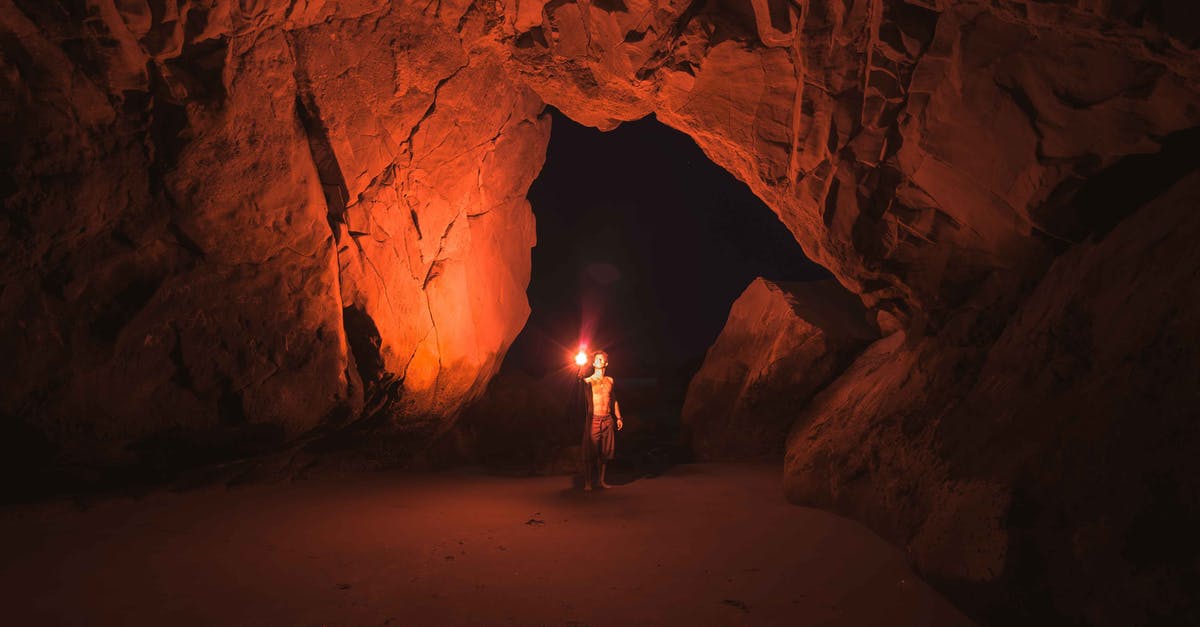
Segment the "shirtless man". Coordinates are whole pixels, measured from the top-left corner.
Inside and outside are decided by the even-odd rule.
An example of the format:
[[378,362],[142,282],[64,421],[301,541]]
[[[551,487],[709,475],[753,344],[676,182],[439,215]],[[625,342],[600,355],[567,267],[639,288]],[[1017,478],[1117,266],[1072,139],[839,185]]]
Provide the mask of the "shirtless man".
[[581,380],[590,387],[590,395],[586,394],[590,423],[584,444],[584,489],[591,491],[593,472],[598,468],[598,484],[602,489],[612,487],[604,481],[607,463],[614,457],[615,437],[613,421],[615,416],[615,429],[620,430],[623,426],[619,405],[613,392],[614,378],[605,375],[609,356],[603,351],[596,351],[593,361],[594,372],[589,376]]

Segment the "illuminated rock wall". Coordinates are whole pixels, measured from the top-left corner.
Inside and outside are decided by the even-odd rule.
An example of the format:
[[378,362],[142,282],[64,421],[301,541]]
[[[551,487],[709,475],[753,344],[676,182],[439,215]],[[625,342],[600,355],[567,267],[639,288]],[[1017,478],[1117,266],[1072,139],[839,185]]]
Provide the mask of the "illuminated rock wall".
[[298,437],[356,424],[419,446],[479,395],[524,320],[533,219],[523,195],[541,164],[549,131],[542,102],[603,129],[649,113],[692,136],[710,157],[749,185],[781,218],[807,252],[871,309],[888,337],[873,345],[797,417],[787,454],[786,483],[790,498],[852,515],[907,549],[921,570],[982,615],[1123,625],[1177,613],[1194,574],[1196,496],[1191,462],[1176,450],[1195,450],[1195,319],[1194,180],[1162,194],[1196,166],[1200,24],[1186,2],[864,0],[660,2],[643,0],[389,2],[385,0],[0,0],[0,111],[4,124],[0,192],[1,438],[5,463],[91,468],[134,463],[172,465],[254,454]]
[[4,76],[5,170],[0,348],[6,355],[0,407],[13,450],[45,450],[58,465],[183,464],[266,449],[311,430],[372,418],[378,429],[423,439],[444,429],[457,409],[480,394],[528,315],[526,295],[535,224],[524,194],[543,163],[550,124],[535,93],[510,81],[489,45],[487,16],[446,4],[436,13],[398,2],[105,2],[0,2]]

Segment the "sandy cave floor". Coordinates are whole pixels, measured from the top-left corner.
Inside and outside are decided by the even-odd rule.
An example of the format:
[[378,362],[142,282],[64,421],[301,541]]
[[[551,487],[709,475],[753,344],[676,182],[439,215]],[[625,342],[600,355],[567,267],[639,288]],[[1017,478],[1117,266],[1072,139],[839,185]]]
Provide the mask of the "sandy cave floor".
[[212,487],[183,492],[157,491],[141,498],[108,498],[85,507],[66,501],[0,509],[0,587],[8,625],[832,625],[945,626],[972,624],[909,570],[900,552],[854,522],[783,501],[777,465],[679,465],[658,478],[637,480],[613,490],[585,493],[573,488],[569,477],[507,478],[471,471],[424,474],[378,473],[232,488]]

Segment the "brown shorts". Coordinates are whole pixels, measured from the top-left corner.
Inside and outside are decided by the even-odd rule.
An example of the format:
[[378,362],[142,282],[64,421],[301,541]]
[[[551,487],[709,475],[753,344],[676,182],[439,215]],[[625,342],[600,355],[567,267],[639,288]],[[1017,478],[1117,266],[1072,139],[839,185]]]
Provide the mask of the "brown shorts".
[[610,414],[605,416],[593,416],[590,433],[590,440],[593,454],[603,461],[613,460],[615,447],[615,430],[613,418]]

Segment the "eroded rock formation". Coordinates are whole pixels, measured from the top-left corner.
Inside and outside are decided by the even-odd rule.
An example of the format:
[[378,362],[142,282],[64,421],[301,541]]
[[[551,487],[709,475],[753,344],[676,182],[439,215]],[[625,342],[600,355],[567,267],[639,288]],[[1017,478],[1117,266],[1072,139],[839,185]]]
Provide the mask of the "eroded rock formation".
[[921,327],[970,302],[1011,295],[1010,284],[1039,269],[1060,246],[1083,237],[1106,219],[1070,202],[1081,183],[1126,155],[1156,152],[1164,135],[1196,124],[1197,56],[1161,29],[1192,38],[1197,27],[1174,8],[1162,23],[1138,6],[1100,7],[1034,2],[872,2],[766,2],[627,5],[617,9],[602,3],[547,4],[541,24],[518,21],[514,66],[542,97],[574,118],[604,127],[652,111],[664,122],[691,135],[712,159],[746,182],[784,220],[807,252],[881,313],[889,329],[913,319]]
[[0,0],[0,60],[4,129],[0,266],[3,439],[14,454],[77,467],[250,453],[305,434],[361,423],[417,443],[444,429],[464,403],[478,395],[525,318],[532,219],[523,194],[539,168],[549,127],[540,114],[544,101],[582,122],[606,128],[649,113],[686,133],[772,207],[808,252],[869,306],[890,337],[874,344],[800,415],[788,449],[788,494],[857,517],[910,551],[923,571],[983,614],[1121,625],[1184,612],[1198,551],[1180,532],[1163,536],[1160,521],[1195,520],[1194,466],[1180,451],[1195,443],[1195,303],[1194,180],[1161,194],[1196,166],[1200,23],[1183,0],[1043,2],[1033,0],[673,1],[639,0],[390,2],[383,0]]
[[6,171],[3,273],[4,351],[8,356],[1,410],[27,439],[47,441],[59,465],[101,465],[251,453],[313,430],[374,417],[377,428],[422,440],[442,430],[460,406],[478,396],[527,316],[526,289],[535,227],[524,193],[540,168],[550,127],[536,94],[509,79],[489,46],[487,17],[465,4],[433,11],[397,3],[101,2],[72,3],[4,2],[0,7],[4,35]]
[[1200,228],[1194,209],[1200,197],[1200,178],[1192,175],[1121,223],[1102,240],[1081,244],[1060,256],[994,342],[984,344],[967,334],[949,332],[916,340],[897,333],[872,345],[800,414],[788,446],[785,480],[790,499],[845,511],[905,546],[924,573],[954,588],[972,590],[963,600],[1003,623],[1033,614],[1094,624],[1155,624],[1195,617],[1196,560],[1200,550],[1191,530],[1199,519],[1200,469],[1194,454],[1200,438],[1195,418],[1200,396],[1195,345],[1200,336],[1197,238]]
[[759,278],[751,283],[732,306],[728,321],[689,385],[681,416],[693,451],[702,460],[740,459],[782,455],[786,435],[799,409],[839,374],[878,333],[858,299],[833,280],[805,283],[778,283]]

